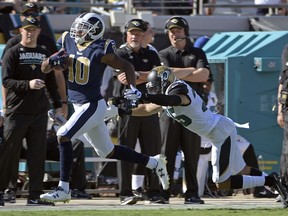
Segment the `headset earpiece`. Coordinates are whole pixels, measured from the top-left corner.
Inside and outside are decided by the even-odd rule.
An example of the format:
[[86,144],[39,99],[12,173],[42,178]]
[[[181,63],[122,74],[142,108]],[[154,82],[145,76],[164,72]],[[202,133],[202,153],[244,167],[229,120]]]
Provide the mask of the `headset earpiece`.
[[169,38],[168,34],[168,30],[167,25],[171,18],[169,19],[165,22],[164,33],[165,34],[167,38]]

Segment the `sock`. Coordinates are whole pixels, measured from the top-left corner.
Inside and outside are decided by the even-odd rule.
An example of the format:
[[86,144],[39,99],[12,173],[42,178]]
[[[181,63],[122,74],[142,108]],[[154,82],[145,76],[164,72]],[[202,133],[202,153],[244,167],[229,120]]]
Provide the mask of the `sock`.
[[73,160],[73,151],[72,144],[69,140],[69,142],[62,142],[59,144],[60,158],[60,181],[67,182],[69,182],[70,177],[71,173],[72,166]]
[[263,176],[251,176],[243,175],[243,186],[242,188],[244,189],[251,188],[259,186],[263,186],[265,181],[265,177]]
[[257,176],[239,175],[234,175],[236,176],[231,176],[231,181],[230,179],[231,185],[231,189],[246,189],[255,187],[259,186],[263,186],[265,181],[265,177],[263,176]]
[[271,187],[272,186],[274,185],[274,179],[273,178],[269,176],[265,176],[265,181],[264,185],[267,186]]
[[131,181],[132,185],[132,190],[135,190],[141,187],[143,187],[144,179],[145,176],[143,175],[132,175],[132,183]]
[[[132,149],[124,145],[115,145],[114,150],[114,154],[110,157],[114,159],[121,160],[133,163],[145,165],[145,167],[149,160],[149,156],[139,153]],[[154,166],[153,168],[155,168]]]
[[243,177],[240,175],[234,175],[236,176],[231,176],[230,179],[230,188],[233,189],[241,189],[243,185]]
[[263,172],[255,168],[251,168],[250,171],[250,176],[263,176]]
[[62,188],[66,193],[69,193],[70,187],[69,186],[69,182],[59,181],[59,182],[58,186]]

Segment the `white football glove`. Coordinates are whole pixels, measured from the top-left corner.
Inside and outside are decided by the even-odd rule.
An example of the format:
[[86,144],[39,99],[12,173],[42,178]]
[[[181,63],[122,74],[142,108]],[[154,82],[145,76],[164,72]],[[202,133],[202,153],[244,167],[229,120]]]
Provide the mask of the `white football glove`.
[[117,116],[118,114],[118,108],[115,106],[111,104],[110,103],[106,111],[106,113],[104,119],[104,121],[106,121]]
[[135,101],[141,99],[142,95],[142,94],[138,89],[131,85],[130,84],[130,89],[126,89],[124,93],[124,98],[126,98],[126,99]]
[[60,126],[64,125],[67,121],[64,117],[64,116],[55,112],[55,110],[51,109],[48,111],[48,116],[49,116],[51,120],[58,124]]

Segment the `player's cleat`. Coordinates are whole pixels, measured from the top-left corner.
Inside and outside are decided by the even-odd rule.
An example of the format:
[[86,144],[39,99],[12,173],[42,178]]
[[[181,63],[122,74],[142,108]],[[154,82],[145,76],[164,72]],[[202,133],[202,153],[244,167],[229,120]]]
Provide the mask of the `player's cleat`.
[[54,191],[43,194],[40,195],[40,199],[45,201],[52,202],[59,202],[68,203],[71,199],[71,191],[68,192],[70,193],[66,193],[62,188],[58,186]]
[[132,191],[133,194],[137,197],[138,197],[139,202],[140,201],[144,201],[146,197],[144,190],[143,191],[142,187],[141,187],[137,188],[137,189]]
[[283,202],[283,199],[281,195],[280,194],[275,198],[275,202]]
[[139,198],[136,196],[120,196],[120,199],[121,205],[133,205],[137,203],[138,200],[139,202]]
[[73,200],[73,198],[76,199],[92,199],[92,195],[85,192],[85,190],[83,190],[73,189],[71,192],[71,196]]
[[198,196],[194,196],[186,198],[185,199],[184,204],[204,204],[204,201]]
[[159,178],[160,181],[164,190],[167,190],[169,187],[169,178],[166,166],[167,160],[166,162],[166,157],[163,155],[160,154],[153,157],[154,158],[156,159],[158,163],[156,168],[154,170]]
[[0,191],[0,207],[4,206],[5,204],[4,200],[3,199],[3,195],[4,197],[3,192]]
[[28,199],[27,202],[26,206],[42,206],[40,205],[47,206],[54,206],[56,205],[52,202],[45,201],[40,199]]
[[288,207],[288,193],[285,186],[283,185],[279,176],[276,172],[274,172],[269,175],[269,176],[273,178],[274,182],[274,187],[276,187],[276,189],[281,196],[282,198],[283,207],[286,208]]
[[14,203],[16,203],[16,195],[14,191],[10,189],[6,189],[4,192],[3,199],[5,202]]

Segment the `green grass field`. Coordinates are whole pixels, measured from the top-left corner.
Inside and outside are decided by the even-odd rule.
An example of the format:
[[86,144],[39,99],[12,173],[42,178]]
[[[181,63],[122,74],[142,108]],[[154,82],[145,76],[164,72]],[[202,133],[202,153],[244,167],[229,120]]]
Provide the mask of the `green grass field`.
[[288,209],[250,209],[252,210],[246,209],[208,209],[202,210],[196,209],[178,210],[172,209],[150,210],[98,210],[91,210],[83,211],[85,210],[77,211],[58,211],[60,210],[54,211],[9,211],[5,211],[4,209],[0,209],[0,215],[3,216],[54,216],[113,216],[158,216],[189,216],[193,215],[198,216],[232,216],[230,215],[237,216],[282,216],[288,216]]

